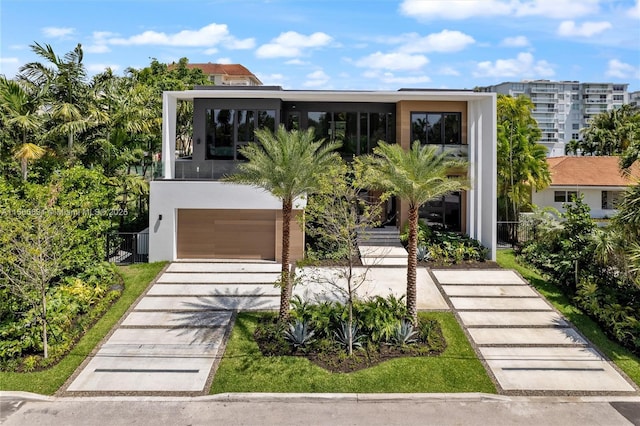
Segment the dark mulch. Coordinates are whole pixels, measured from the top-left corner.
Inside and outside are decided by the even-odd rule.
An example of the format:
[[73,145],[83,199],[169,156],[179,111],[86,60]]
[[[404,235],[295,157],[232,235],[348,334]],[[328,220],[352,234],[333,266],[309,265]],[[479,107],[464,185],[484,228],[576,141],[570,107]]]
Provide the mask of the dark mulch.
[[295,349],[283,338],[282,332],[272,318],[263,318],[256,329],[254,336],[255,340],[264,356],[297,356],[305,358],[324,369],[336,373],[348,373],[368,368],[389,360],[402,357],[437,356],[444,352],[447,345],[440,325],[436,322],[426,342],[422,341],[402,346],[390,345],[385,343],[379,344],[368,343],[359,348],[354,348],[353,353],[350,357],[346,349],[333,340],[327,339],[318,339],[306,349]]

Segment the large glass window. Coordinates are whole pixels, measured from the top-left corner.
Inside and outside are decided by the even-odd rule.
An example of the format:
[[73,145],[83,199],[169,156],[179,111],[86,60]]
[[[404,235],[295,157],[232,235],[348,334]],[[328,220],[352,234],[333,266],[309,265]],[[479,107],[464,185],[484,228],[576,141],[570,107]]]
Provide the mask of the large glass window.
[[421,144],[437,144],[444,145],[461,144],[461,113],[440,113],[418,112],[413,112],[411,115],[411,141],[419,140]]
[[455,192],[428,202],[421,206],[419,210],[419,215],[420,219],[426,222],[430,226],[441,226],[448,230],[459,232],[461,229],[461,192]]
[[208,109],[206,112],[206,158],[226,160],[243,159],[238,151],[243,146],[255,140],[254,129],[261,128],[268,128],[275,131],[275,110],[244,110],[222,109]]

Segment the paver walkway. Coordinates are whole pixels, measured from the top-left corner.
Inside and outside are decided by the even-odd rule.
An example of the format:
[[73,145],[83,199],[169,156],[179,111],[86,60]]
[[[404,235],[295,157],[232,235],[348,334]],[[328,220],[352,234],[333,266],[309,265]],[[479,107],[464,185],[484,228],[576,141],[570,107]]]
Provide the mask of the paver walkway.
[[581,335],[515,272],[506,270],[465,271],[455,270],[433,270],[433,274],[440,285],[487,366],[504,392],[550,392],[563,393],[572,392],[617,393],[636,392],[635,388]]
[[65,390],[67,394],[90,393],[103,393],[149,394],[182,392],[196,394],[206,392],[214,363],[221,355],[219,351],[225,334],[228,330],[233,310],[273,310],[279,307],[279,290],[272,285],[279,275],[280,265],[275,263],[208,263],[186,262],[171,264],[133,308],[97,352],[86,360],[80,372]]

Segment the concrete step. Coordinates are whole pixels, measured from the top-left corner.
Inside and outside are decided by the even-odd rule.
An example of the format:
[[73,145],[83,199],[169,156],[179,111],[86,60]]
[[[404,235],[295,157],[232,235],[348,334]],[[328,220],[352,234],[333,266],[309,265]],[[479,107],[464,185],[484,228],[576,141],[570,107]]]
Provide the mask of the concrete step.
[[450,300],[456,310],[497,311],[503,310],[510,311],[551,311],[552,309],[544,300],[538,297],[533,298],[503,297],[450,297]]
[[134,311],[202,311],[249,310],[274,310],[279,308],[280,299],[279,296],[241,296],[225,296],[198,297],[190,296],[161,296],[145,297],[135,306]]
[[166,272],[158,279],[157,283],[182,283],[187,284],[191,283],[234,284],[274,284],[280,277],[280,273],[271,272],[267,273],[234,273],[222,272],[218,273],[212,272]]
[[571,345],[587,345],[587,343],[576,331],[571,328],[523,328],[468,328],[467,330],[477,345]]
[[156,284],[148,291],[147,296],[231,296],[262,296],[266,295],[271,296],[280,296],[280,289],[271,284],[242,284]]
[[170,264],[167,269],[167,272],[186,273],[273,273],[279,273],[281,270],[281,265],[277,263],[223,263],[201,262],[180,262]]

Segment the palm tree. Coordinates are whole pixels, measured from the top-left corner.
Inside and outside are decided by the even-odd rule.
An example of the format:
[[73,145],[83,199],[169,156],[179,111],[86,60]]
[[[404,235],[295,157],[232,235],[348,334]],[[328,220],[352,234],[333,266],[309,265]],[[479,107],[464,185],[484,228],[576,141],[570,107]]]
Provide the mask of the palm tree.
[[73,146],[75,136],[87,130],[91,125],[88,96],[88,88],[85,81],[86,71],[82,63],[83,53],[81,44],[77,45],[73,50],[65,54],[63,58],[58,57],[50,45],[41,45],[37,43],[30,46],[34,52],[49,63],[31,62],[24,65],[20,68],[20,79],[37,87],[47,88],[50,95],[48,110],[55,123],[51,131],[51,135],[65,135],[67,140],[67,147],[69,158],[73,158]]
[[0,78],[0,111],[7,126],[14,129],[14,133],[20,144],[14,150],[14,157],[20,161],[23,180],[27,178],[27,166],[29,161],[41,158],[46,151],[35,143],[38,133],[42,131],[44,124],[42,109],[42,94],[35,87],[28,88],[15,81]]
[[310,128],[305,132],[296,130],[288,131],[281,124],[274,134],[269,128],[256,130],[255,135],[260,144],[251,143],[239,150],[249,161],[239,164],[237,173],[225,178],[229,181],[257,186],[266,190],[282,201],[283,226],[282,233],[282,246],[281,293],[279,320],[285,322],[288,318],[292,286],[289,274],[290,264],[290,224],[292,217],[293,201],[298,197],[310,194],[318,190],[319,182],[318,176],[322,173],[339,158],[334,151],[340,147],[340,143],[334,142],[315,141],[314,129]]
[[499,205],[504,209],[503,220],[517,220],[521,207],[529,202],[531,189],[542,189],[549,185],[551,180],[546,159],[546,148],[538,143],[541,133],[534,118],[531,114],[534,106],[530,99],[523,95],[516,98],[499,94],[497,104],[498,137],[497,152],[498,188]]
[[26,182],[27,176],[27,166],[30,161],[39,159],[43,157],[46,152],[44,148],[32,143],[23,143],[17,147],[17,148],[14,152],[14,157],[21,163],[21,169],[22,177]]
[[441,197],[449,193],[464,189],[468,186],[465,179],[449,177],[453,170],[466,172],[467,161],[452,158],[447,152],[439,152],[439,147],[435,145],[427,145],[421,146],[419,141],[415,141],[410,150],[404,150],[401,146],[387,144],[381,141],[374,150],[374,155],[366,158],[368,165],[368,175],[367,180],[375,187],[385,191],[390,195],[395,195],[408,204],[409,228],[407,274],[407,307],[413,323],[417,326],[417,302],[416,285],[417,251],[418,213],[419,208],[428,201]]

